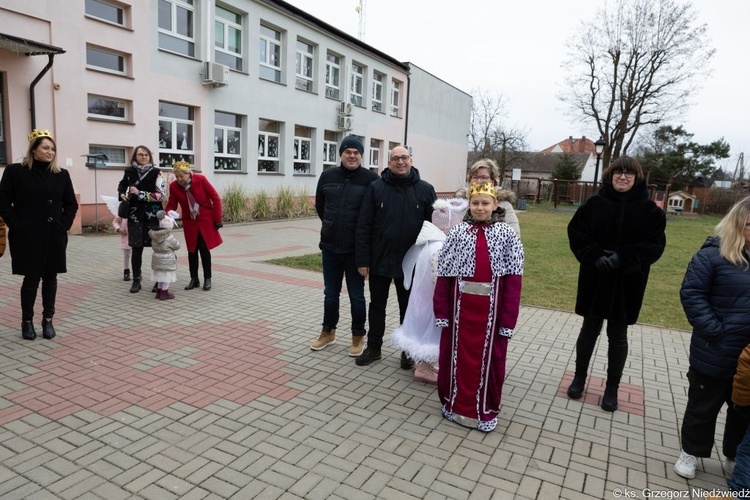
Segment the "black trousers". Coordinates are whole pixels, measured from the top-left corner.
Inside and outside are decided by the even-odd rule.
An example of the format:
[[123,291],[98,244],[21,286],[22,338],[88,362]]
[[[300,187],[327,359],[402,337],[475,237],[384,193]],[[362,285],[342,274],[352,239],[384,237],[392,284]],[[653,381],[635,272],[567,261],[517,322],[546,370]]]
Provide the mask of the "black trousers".
[[142,263],[142,258],[144,247],[131,247],[132,252],[131,257],[131,263],[133,278],[139,280],[141,279]]
[[51,319],[54,315],[55,311],[55,304],[57,288],[57,273],[51,272],[42,276],[36,275],[25,275],[22,283],[20,297],[21,297],[22,321],[32,321],[34,314],[34,307],[40,280],[42,283],[42,292],[43,318]]
[[[608,351],[607,384],[617,386],[620,382],[627,357],[628,350],[627,335],[627,323],[607,320]],[[576,368],[575,373],[576,377],[586,377],[597,339],[600,334],[604,319],[586,316],[583,320],[583,324],[576,345]]]
[[190,277],[193,278],[198,278],[199,252],[200,254],[200,259],[202,264],[204,279],[210,279],[212,276],[211,265],[211,255],[203,238],[199,231],[197,239],[196,252],[188,252],[188,258]]
[[717,379],[698,372],[691,367],[688,371],[687,376],[689,383],[688,400],[682,425],[681,434],[682,449],[689,454],[699,457],[710,457],[714,442],[715,428],[718,415],[723,405],[727,404],[726,424],[724,430],[722,450],[725,457],[735,460],[737,449],[743,438],[748,427],[748,420],[736,411],[731,401],[732,385],[733,379]]
[[410,291],[404,288],[404,282],[403,278],[394,278],[383,276],[370,274],[369,279],[370,302],[369,307],[369,331],[367,341],[368,348],[376,351],[380,351],[382,346],[385,329],[385,315],[391,282],[393,282],[396,288],[400,315],[400,323],[403,323],[409,298]]

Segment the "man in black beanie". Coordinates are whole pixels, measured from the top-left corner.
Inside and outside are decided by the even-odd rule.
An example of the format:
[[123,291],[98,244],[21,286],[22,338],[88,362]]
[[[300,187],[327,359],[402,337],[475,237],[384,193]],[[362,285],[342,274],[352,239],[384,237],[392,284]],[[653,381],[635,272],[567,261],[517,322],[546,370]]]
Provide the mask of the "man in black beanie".
[[345,276],[351,306],[352,326],[352,343],[348,350],[348,355],[354,357],[359,355],[364,351],[365,339],[366,303],[364,293],[364,278],[359,274],[355,261],[355,230],[362,200],[369,184],[378,178],[377,174],[361,166],[364,147],[361,139],[354,135],[349,135],[342,140],[339,147],[341,161],[340,166],[331,168],[322,173],[317,184],[315,205],[316,211],[322,222],[320,244],[324,282],[324,308],[322,330],[317,340],[311,344],[311,350],[320,350],[335,342],[335,332],[339,318],[339,300],[343,279]]

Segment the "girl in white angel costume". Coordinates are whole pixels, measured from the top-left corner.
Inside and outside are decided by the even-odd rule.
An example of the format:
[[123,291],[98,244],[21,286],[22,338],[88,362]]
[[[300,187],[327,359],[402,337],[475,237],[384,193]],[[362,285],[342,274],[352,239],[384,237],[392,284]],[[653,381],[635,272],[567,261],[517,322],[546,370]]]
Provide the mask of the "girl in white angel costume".
[[468,200],[459,198],[448,199],[438,199],[433,205],[432,222],[425,221],[415,243],[406,254],[402,262],[405,288],[411,289],[408,305],[403,323],[391,333],[391,341],[395,348],[403,351],[416,362],[414,373],[414,380],[437,384],[437,364],[439,354],[441,328],[435,326],[435,319],[433,311],[433,297],[435,285],[438,255],[448,232],[451,228],[461,222],[463,215],[468,207]]

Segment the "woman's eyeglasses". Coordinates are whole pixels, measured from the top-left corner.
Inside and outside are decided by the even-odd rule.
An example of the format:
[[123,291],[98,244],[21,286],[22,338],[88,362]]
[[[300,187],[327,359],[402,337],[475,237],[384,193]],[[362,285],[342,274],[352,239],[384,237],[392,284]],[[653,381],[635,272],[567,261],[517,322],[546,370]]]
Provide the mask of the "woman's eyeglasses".
[[635,172],[628,171],[624,170],[618,170],[613,172],[613,177],[624,177],[628,179],[634,178],[635,176]]

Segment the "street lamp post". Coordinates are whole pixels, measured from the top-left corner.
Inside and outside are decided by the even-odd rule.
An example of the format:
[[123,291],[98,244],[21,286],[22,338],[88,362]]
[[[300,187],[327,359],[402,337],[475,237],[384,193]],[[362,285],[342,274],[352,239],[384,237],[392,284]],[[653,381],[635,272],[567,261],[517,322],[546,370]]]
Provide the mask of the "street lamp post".
[[595,175],[594,176],[593,186],[594,192],[596,191],[598,180],[599,167],[602,154],[607,144],[605,140],[601,137],[594,143],[596,155]]

